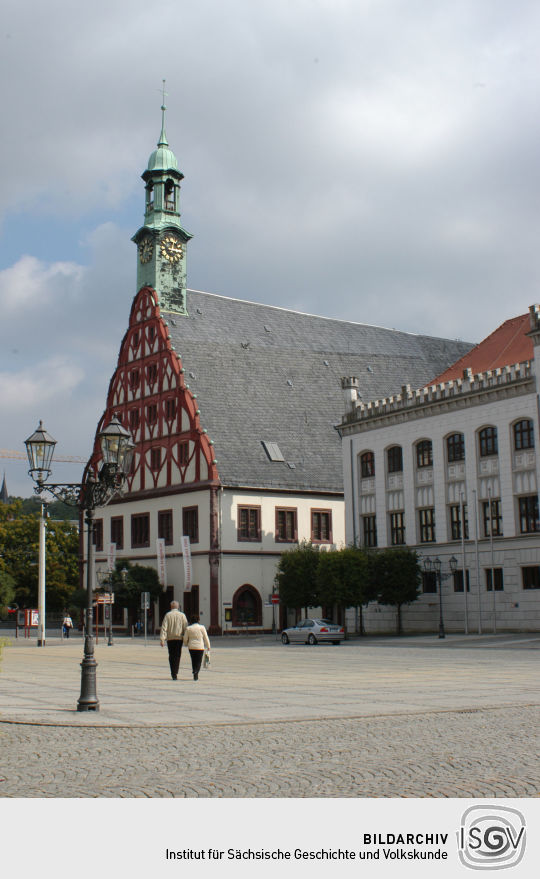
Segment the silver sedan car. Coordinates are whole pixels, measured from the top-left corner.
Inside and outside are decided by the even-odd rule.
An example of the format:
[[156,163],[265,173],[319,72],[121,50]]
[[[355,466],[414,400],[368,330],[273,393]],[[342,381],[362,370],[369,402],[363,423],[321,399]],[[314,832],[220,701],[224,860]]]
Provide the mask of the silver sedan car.
[[339,644],[344,637],[344,628],[337,625],[326,619],[314,618],[301,620],[296,626],[287,628],[282,631],[281,639],[284,644],[295,642],[307,643],[313,645],[319,642],[330,642],[334,644]]

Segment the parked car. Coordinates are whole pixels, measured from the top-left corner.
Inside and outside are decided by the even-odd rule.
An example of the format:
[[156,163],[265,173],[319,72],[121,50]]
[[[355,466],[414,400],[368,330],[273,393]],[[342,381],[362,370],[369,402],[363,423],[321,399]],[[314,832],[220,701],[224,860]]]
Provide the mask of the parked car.
[[282,631],[281,639],[284,644],[295,642],[307,643],[313,645],[319,642],[330,642],[337,645],[344,637],[344,628],[337,625],[328,620],[319,618],[315,619],[306,619],[302,620],[292,627],[287,628]]

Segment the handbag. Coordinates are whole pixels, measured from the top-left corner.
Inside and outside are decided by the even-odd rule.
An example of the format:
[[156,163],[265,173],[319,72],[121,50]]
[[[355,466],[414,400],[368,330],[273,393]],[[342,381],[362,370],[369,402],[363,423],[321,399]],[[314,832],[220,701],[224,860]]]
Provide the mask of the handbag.
[[208,650],[205,650],[205,652],[203,664],[203,668],[206,669],[210,668],[211,663],[210,660],[210,655]]

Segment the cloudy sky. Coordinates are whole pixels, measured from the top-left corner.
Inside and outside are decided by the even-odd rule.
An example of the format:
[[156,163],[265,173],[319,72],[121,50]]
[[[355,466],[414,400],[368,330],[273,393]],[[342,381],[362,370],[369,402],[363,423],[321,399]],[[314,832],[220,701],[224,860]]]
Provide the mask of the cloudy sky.
[[[338,318],[475,341],[539,299],[540,54],[540,5],[532,0],[196,0],[93,0],[92,5],[55,0],[45,3],[4,0],[0,26],[2,111],[0,211],[0,447],[19,450],[41,417],[58,442],[58,455],[88,455],[135,291],[136,252],[130,238],[143,222],[143,184],[140,177],[160,132],[161,79],[167,81],[167,136],[185,175],[182,190],[182,223],[193,235],[187,264],[190,287]],[[10,493],[29,496],[31,488],[24,463],[3,459]],[[58,465],[55,477],[78,478],[78,472]]]

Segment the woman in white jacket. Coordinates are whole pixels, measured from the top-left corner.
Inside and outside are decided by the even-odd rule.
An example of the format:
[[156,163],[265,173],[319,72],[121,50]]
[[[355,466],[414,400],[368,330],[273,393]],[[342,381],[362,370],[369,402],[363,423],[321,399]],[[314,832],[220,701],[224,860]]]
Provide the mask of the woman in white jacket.
[[190,617],[190,624],[184,633],[184,646],[188,647],[191,658],[193,675],[194,680],[197,681],[203,657],[206,650],[210,650],[210,644],[206,629],[204,625],[200,624],[198,615],[194,615]]

